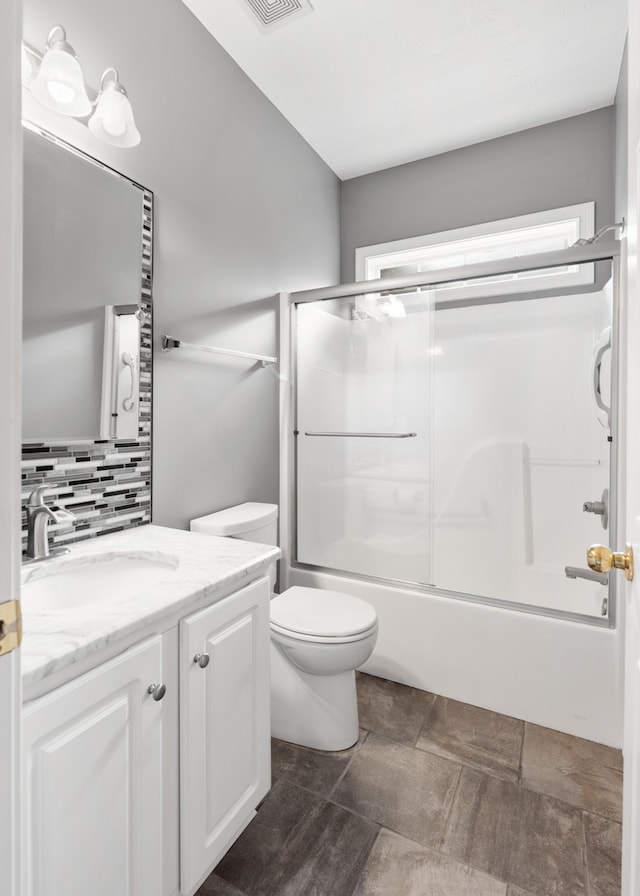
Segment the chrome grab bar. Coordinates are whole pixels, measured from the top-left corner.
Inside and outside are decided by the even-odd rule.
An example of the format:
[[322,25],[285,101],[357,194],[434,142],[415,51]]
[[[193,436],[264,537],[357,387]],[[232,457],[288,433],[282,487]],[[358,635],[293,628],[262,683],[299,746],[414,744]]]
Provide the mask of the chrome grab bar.
[[570,566],[565,566],[565,575],[569,578],[575,579],[579,578],[597,582],[603,585],[607,585],[609,580],[608,574],[595,571],[588,569],[579,568]]
[[402,439],[416,437],[418,433],[412,432],[397,433],[353,432],[331,432],[305,431],[303,435],[310,436],[339,437],[352,438],[379,438]]

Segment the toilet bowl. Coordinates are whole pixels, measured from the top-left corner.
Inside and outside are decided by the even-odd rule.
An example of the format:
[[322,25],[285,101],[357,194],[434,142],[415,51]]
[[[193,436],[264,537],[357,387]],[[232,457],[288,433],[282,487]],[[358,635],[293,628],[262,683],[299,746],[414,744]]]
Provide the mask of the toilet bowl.
[[[353,745],[358,739],[358,718],[355,670],[369,658],[377,641],[378,625],[375,609],[365,601],[348,594],[325,589],[294,586],[279,595],[271,594],[271,711],[272,735],[276,738],[316,749],[331,751],[343,750]],[[192,520],[190,530],[212,535],[234,537],[265,544],[276,544],[277,520],[277,505],[248,503]],[[275,567],[271,573],[272,586],[275,581]]]
[[329,751],[342,750],[351,746],[358,740],[358,715],[354,670],[369,658],[377,641],[378,625],[374,608],[365,601],[344,593],[312,588],[294,586],[273,599],[271,605],[271,667],[272,733],[274,737],[301,745]]

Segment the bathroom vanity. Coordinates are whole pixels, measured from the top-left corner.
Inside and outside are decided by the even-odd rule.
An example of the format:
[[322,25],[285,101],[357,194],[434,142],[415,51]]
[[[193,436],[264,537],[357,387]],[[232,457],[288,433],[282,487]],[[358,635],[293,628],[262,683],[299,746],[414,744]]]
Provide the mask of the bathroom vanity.
[[23,569],[23,708],[24,896],[63,896],[86,892],[98,896],[178,896],[192,895],[255,814],[255,808],[270,787],[269,630],[269,566],[280,556],[277,548],[229,539],[215,538],[148,525],[75,545],[67,557]]
[[[22,491],[24,546],[32,557],[71,543],[69,555],[23,566],[21,598],[25,629],[21,657],[23,693],[22,896],[191,896],[248,823],[270,786],[269,567],[280,556],[277,548],[147,525],[151,511],[153,193],[35,125],[25,126],[25,264]],[[29,551],[35,510],[53,521]]]

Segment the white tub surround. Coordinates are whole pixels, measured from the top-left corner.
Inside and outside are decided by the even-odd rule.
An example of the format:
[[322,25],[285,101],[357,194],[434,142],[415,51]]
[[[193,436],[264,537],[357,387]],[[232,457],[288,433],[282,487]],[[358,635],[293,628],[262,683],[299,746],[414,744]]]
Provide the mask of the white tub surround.
[[115,557],[170,558],[176,562],[175,576],[169,581],[150,572],[147,584],[137,585],[135,595],[125,588],[105,603],[93,603],[87,607],[31,613],[27,599],[23,601],[24,635],[22,650],[22,680],[26,700],[50,690],[52,685],[46,680],[51,678],[54,686],[78,674],[78,664],[87,669],[86,661],[101,662],[107,656],[124,649],[132,636],[143,636],[150,630],[161,631],[175,623],[174,619],[204,604],[211,604],[266,573],[279,555],[278,548],[231,539],[215,538],[153,525],[133,529],[74,544],[70,553],[61,558],[23,566],[22,581],[49,575],[58,569],[84,561],[88,564],[102,564]]

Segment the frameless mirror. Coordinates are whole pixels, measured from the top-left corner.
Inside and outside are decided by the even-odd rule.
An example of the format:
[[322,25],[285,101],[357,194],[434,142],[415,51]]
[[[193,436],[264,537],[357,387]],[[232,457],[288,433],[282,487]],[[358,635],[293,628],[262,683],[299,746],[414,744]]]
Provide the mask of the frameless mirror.
[[24,284],[23,339],[23,440],[31,442],[137,438],[140,390],[141,332],[150,322],[150,244],[145,232],[145,197],[151,195],[141,186],[45,132],[24,127]]

